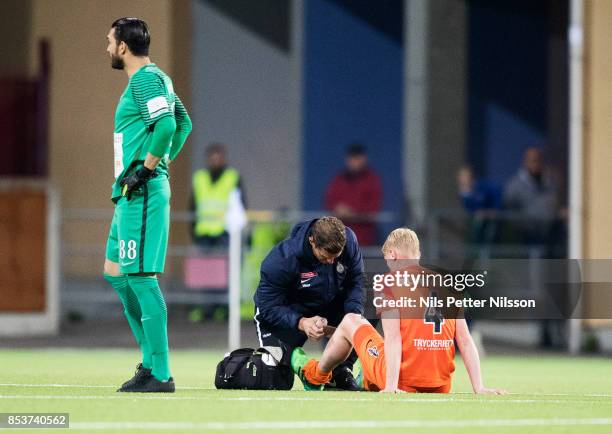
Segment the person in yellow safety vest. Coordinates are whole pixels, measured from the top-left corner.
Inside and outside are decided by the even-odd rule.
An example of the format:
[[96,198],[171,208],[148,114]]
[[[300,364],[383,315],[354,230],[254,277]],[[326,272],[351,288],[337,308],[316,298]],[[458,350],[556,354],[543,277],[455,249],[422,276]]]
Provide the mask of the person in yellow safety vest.
[[228,247],[228,236],[225,219],[231,193],[239,189],[242,202],[245,207],[244,191],[239,173],[236,169],[227,166],[225,146],[219,143],[213,143],[206,149],[207,161],[207,168],[198,170],[193,175],[192,187],[193,191],[191,208],[195,216],[192,227],[192,235],[195,242],[202,247]]

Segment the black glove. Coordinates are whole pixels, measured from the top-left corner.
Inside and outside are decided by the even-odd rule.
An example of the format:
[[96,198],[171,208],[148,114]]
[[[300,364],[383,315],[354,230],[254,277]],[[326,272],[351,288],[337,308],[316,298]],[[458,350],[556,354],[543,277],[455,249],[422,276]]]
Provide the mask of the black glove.
[[143,166],[131,175],[123,178],[120,183],[122,187],[122,196],[127,196],[127,200],[129,201],[133,192],[134,192],[149,181],[153,176],[154,170],[149,169],[143,165]]

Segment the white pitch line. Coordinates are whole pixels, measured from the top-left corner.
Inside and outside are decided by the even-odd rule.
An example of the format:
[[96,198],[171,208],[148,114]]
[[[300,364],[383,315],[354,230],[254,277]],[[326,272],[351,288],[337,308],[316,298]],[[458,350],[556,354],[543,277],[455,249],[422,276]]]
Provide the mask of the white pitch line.
[[19,387],[36,388],[36,387],[40,388],[44,387],[57,388],[111,388],[113,387],[117,388],[117,386],[105,385],[81,385],[59,384],[32,384],[10,383],[0,383],[0,387]]
[[[78,384],[57,384],[53,383],[47,384],[17,383],[0,383],[0,387],[17,387],[40,388],[55,388],[78,389],[116,389],[117,385],[100,385]],[[589,398],[612,398],[612,394],[608,393],[579,393],[575,394],[571,393],[508,393],[509,396],[515,395],[519,396],[550,397]],[[309,398],[291,397],[293,396],[283,397],[276,396],[267,398],[261,397],[249,397],[221,398],[228,400],[281,400],[302,400],[306,401],[310,400]],[[213,391],[218,390],[208,387],[184,386],[178,386],[176,390],[192,390]],[[313,399],[318,401],[325,400],[335,401],[358,400],[371,400],[367,398],[327,398],[320,397]],[[459,395],[473,395],[473,393],[467,392],[454,392],[445,399],[445,402],[459,399],[451,397]],[[423,398],[415,401],[423,401]],[[465,400],[469,402],[475,400]],[[536,401],[542,402],[540,399]]]
[[210,398],[173,396],[163,396],[131,393],[129,394],[113,395],[107,396],[109,395],[0,395],[0,400],[5,399],[18,400],[26,400],[30,399],[37,400],[168,400],[187,401],[210,400]]
[[397,396],[392,399],[383,400],[365,397],[327,397],[323,396],[317,397],[216,397],[211,395],[205,396],[173,396],[152,394],[128,393],[115,395],[0,395],[0,399],[22,400],[146,400],[191,401],[208,401],[212,400],[221,401],[266,401],[271,402],[275,401],[316,402],[326,401],[351,402],[422,403],[437,403],[448,404],[457,403],[496,404],[531,404],[535,403],[552,404],[587,403],[592,404],[605,404],[597,401],[580,399],[495,399],[470,399],[449,397],[433,398],[414,398]]
[[[526,399],[514,398],[506,399],[490,396],[489,399],[482,397],[472,399],[466,398],[458,398],[450,396],[446,397],[426,397],[418,398],[395,396],[393,398],[387,399],[376,399],[372,397],[352,397],[348,398],[336,397],[228,397],[216,398],[216,400],[227,401],[325,401],[390,402],[432,403],[440,403],[451,404],[456,402],[485,404],[492,403],[508,403],[521,404],[544,403],[555,403],[559,404],[568,403],[599,403],[598,401],[583,399]],[[431,396],[437,396],[433,393]]]
[[[0,387],[16,387],[39,388],[72,388],[93,389],[104,388],[116,389],[118,385],[91,385],[69,384],[56,384],[52,383],[48,384],[9,383],[8,383],[0,383]],[[585,393],[581,394],[559,393],[511,393],[513,392],[507,394],[510,395],[544,397],[583,397],[606,398],[612,398],[612,394],[606,393]],[[218,389],[208,387],[186,386],[177,386],[177,390],[191,390],[214,391]],[[448,396],[465,395],[474,395],[470,392],[454,392]],[[294,397],[287,397],[292,399]]]
[[[78,384],[53,384],[55,383],[45,384],[17,383],[0,383],[0,387],[22,387],[43,388],[47,387],[54,388],[92,389],[116,389],[117,385],[100,385]],[[512,392],[507,395],[534,396],[546,396],[576,398],[574,397],[587,398],[612,398],[612,393],[529,393],[512,393]],[[206,390],[213,391],[218,390],[210,387],[182,386],[177,386],[176,390]],[[474,395],[470,392],[453,392],[448,396],[459,395]],[[294,399],[293,397],[289,397],[287,398]],[[266,399],[264,398],[256,398],[259,399]]]
[[612,418],[596,418],[574,419],[550,418],[539,418],[535,419],[488,419],[454,420],[389,420],[385,421],[367,420],[325,421],[321,420],[307,421],[280,421],[276,422],[266,421],[240,422],[210,422],[206,423],[184,422],[75,422],[70,424],[70,429],[105,430],[210,430],[256,430],[337,429],[346,428],[350,429],[395,428],[451,428],[474,427],[517,427],[540,426],[605,426],[612,425]]
[[[0,383],[0,387],[17,387],[40,388],[81,388],[85,389],[94,388],[107,388],[116,389],[119,387],[116,385],[88,385],[66,384],[33,384],[11,383]],[[181,386],[176,388],[179,390],[216,390],[211,388],[188,386]]]

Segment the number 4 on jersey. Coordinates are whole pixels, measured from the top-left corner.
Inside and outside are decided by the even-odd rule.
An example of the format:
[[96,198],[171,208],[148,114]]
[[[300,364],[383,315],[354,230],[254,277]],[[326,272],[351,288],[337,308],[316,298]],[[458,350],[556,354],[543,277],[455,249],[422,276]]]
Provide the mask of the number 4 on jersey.
[[[444,323],[444,318],[441,311],[437,307],[431,306],[425,310],[424,319],[424,324],[433,324],[433,330],[434,334],[441,334],[442,330],[442,326]],[[430,298],[437,298],[437,292],[430,292]]]

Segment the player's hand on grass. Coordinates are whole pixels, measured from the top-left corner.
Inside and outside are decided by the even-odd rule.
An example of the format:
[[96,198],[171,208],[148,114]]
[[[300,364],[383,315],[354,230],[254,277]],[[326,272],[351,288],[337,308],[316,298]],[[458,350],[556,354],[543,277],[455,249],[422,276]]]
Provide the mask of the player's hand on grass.
[[307,318],[305,317],[301,318],[298,324],[298,329],[302,331],[306,334],[308,338],[316,340],[320,340],[324,335],[324,329],[327,324],[327,320],[325,318],[318,316]]
[[484,386],[480,388],[473,391],[477,394],[496,395],[504,395],[508,392],[502,389],[488,388]]
[[143,165],[143,166],[131,175],[125,177],[121,180],[120,184],[122,188],[122,196],[127,196],[127,200],[130,200],[133,192],[134,192],[149,181],[153,175],[154,171],[149,169]]

